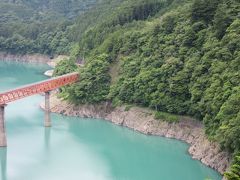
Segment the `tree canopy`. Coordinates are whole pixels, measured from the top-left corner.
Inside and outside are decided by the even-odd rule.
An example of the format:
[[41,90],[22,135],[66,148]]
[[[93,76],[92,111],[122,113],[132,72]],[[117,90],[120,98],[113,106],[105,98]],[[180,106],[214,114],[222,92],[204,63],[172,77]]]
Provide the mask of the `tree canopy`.
[[[240,87],[240,33],[239,29],[240,25],[240,2],[233,0],[218,0],[210,1],[204,0],[184,1],[162,1],[152,0],[148,1],[131,1],[120,3],[112,8],[115,12],[110,16],[105,12],[99,21],[93,12],[89,12],[89,19],[96,20],[79,33],[79,52],[76,58],[85,56],[88,64],[98,64],[95,57],[108,54],[107,65],[110,71],[99,71],[98,77],[109,76],[117,78],[109,85],[108,77],[101,83],[107,83],[106,89],[98,85],[94,95],[100,101],[92,101],[92,92],[88,96],[87,91],[91,92],[94,79],[88,78],[84,79],[85,86],[80,83],[68,91],[73,95],[70,99],[78,99],[77,101],[83,103],[93,103],[101,101],[112,101],[115,106],[123,103],[134,104],[152,108],[158,111],[183,115],[189,115],[195,117],[204,123],[206,133],[211,140],[218,141],[223,148],[234,154],[240,151],[240,101],[239,97]],[[239,164],[238,160],[226,176],[230,179],[237,179],[236,168]],[[87,77],[96,76],[94,70]],[[103,90],[105,96],[100,96]]]
[[[239,168],[240,136],[240,28],[240,2],[236,0],[135,0],[128,1],[120,0],[86,1],[87,11],[79,15],[75,20],[71,20],[73,11],[72,3],[77,1],[69,1],[68,6],[58,7],[63,2],[53,7],[59,9],[53,12],[49,10],[48,15],[41,15],[42,11],[46,8],[51,9],[51,1],[46,1],[46,6],[34,6],[39,14],[33,17],[32,6],[22,3],[27,1],[17,1],[21,4],[13,4],[11,8],[16,8],[21,5],[21,10],[10,13],[3,13],[0,19],[0,34],[0,46],[1,50],[17,53],[27,53],[38,52],[48,54],[58,54],[63,53],[72,54],[71,59],[60,63],[56,69],[56,74],[78,70],[81,75],[80,81],[74,85],[62,89],[62,97],[76,104],[91,103],[98,103],[104,101],[110,101],[116,106],[125,103],[138,105],[155,109],[158,116],[167,115],[161,112],[193,116],[204,123],[205,131],[209,139],[217,141],[221,144],[222,148],[230,152],[235,158],[231,170],[225,175],[229,179],[239,179],[238,166]],[[77,68],[73,63],[79,59],[84,59],[86,65],[82,68]],[[5,1],[0,7],[7,6],[12,3]],[[59,21],[51,21],[55,18],[57,13]]]
[[69,30],[74,23],[77,16],[87,11],[92,7],[97,4],[99,0],[41,0],[0,0],[0,50],[3,51],[15,54],[25,54],[38,53],[50,55],[59,54],[68,54],[72,45],[69,35],[70,34]]

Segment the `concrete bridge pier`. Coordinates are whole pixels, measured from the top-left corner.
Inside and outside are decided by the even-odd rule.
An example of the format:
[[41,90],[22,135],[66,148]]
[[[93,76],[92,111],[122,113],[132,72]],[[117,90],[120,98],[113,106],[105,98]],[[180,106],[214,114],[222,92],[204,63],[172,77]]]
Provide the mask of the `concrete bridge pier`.
[[5,114],[4,110],[5,112],[5,106],[7,105],[0,105],[0,147],[6,147],[7,145],[6,137],[5,128]]
[[50,91],[46,92],[45,93],[45,117],[44,126],[47,127],[51,127],[51,123],[50,110]]

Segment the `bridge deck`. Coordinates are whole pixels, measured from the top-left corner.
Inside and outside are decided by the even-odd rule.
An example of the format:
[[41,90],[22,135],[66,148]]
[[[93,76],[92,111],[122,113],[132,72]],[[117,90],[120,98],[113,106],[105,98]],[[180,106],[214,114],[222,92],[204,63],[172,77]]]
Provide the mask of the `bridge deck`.
[[41,93],[50,91],[69,84],[73,83],[77,81],[79,77],[79,74],[77,73],[72,73],[53,78],[35,83],[27,85],[14,89],[10,90],[6,92],[0,93],[0,105],[3,105],[16,100],[29,96]]

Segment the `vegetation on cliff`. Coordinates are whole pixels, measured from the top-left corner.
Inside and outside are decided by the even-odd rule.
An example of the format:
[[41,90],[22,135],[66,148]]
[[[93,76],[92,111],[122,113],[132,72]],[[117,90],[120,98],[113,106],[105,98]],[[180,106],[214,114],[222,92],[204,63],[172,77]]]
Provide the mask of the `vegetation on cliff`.
[[[80,72],[89,73],[89,77],[95,75],[95,69],[87,65],[92,63],[96,64],[97,56],[108,55],[106,61],[109,71],[101,71],[100,77],[109,75],[116,80],[109,85],[109,78],[105,79],[106,86],[97,86],[95,97],[102,96],[97,99],[102,101],[111,100],[116,106],[123,103],[134,104],[153,108],[159,111],[177,114],[191,115],[204,122],[206,133],[210,139],[220,142],[223,148],[234,154],[240,150],[240,48],[239,44],[240,38],[240,16],[240,2],[235,0],[189,0],[173,1],[153,0],[151,1],[138,1],[124,2],[118,5],[111,17],[107,15],[99,21],[89,25],[83,33],[79,32],[79,50],[75,58],[85,57],[87,66]],[[77,99],[78,103],[94,102],[86,97],[77,95],[81,91],[82,84],[80,79],[79,83],[67,90],[71,96],[70,100]],[[84,79],[86,85],[93,83],[94,79]],[[92,86],[85,86],[85,91],[92,91]],[[89,13],[89,19],[93,19],[94,13]],[[231,180],[232,172],[226,175]],[[100,95],[104,90],[104,96]],[[240,162],[236,161],[238,167]]]
[[233,165],[231,167],[230,171],[226,173],[225,172],[225,176],[226,176],[228,180],[239,180],[240,176],[240,153],[236,154],[236,155],[233,161]]

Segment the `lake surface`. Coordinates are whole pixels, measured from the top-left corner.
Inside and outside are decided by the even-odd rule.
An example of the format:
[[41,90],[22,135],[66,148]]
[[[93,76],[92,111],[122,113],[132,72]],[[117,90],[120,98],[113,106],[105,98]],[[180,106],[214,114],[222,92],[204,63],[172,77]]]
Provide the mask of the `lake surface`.
[[[52,113],[52,128],[43,128],[44,113],[39,107],[39,103],[45,99],[41,96],[37,95],[17,101],[8,105],[6,109],[6,119],[8,148],[0,148],[0,178],[3,180],[203,180],[207,179],[218,180],[222,178],[217,172],[207,167],[196,160],[192,160],[189,154],[187,153],[188,145],[179,141],[165,138],[148,136],[112,124],[102,120],[66,117]],[[45,65],[40,65],[3,62],[0,61],[0,91],[6,90],[11,88],[45,79],[47,78],[41,74],[49,68]]]

